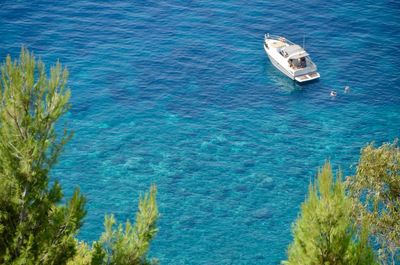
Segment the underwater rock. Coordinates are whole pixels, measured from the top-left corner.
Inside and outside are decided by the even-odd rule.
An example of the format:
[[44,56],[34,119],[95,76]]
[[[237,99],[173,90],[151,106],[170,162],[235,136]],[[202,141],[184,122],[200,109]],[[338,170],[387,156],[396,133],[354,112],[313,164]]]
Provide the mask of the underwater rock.
[[254,256],[254,259],[257,260],[265,260],[265,256],[264,256],[261,254],[256,254],[258,255]]
[[262,208],[257,210],[253,212],[252,216],[257,219],[268,219],[272,217],[273,215],[271,211],[266,207],[264,208]]
[[273,180],[273,178],[269,177],[265,177],[260,183],[259,185],[263,188],[271,189],[272,188],[276,185],[275,184]]
[[246,168],[254,167],[255,165],[255,161],[253,160],[246,160],[243,162],[243,166]]
[[247,185],[243,184],[240,184],[235,187],[235,191],[240,192],[245,192],[249,191],[249,187]]

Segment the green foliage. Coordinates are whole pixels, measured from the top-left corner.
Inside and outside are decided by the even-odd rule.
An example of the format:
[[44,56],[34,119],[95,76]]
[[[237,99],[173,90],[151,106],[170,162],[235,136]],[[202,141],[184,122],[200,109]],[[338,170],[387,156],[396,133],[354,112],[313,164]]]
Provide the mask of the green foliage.
[[355,176],[349,178],[349,184],[350,194],[355,200],[354,208],[355,218],[359,224],[363,223],[367,225],[371,233],[379,244],[379,250],[381,261],[386,264],[400,262],[400,150],[396,142],[392,144],[384,144],[376,149],[371,143],[362,149],[360,158]]
[[58,137],[55,130],[55,124],[64,113],[68,110],[70,93],[66,86],[68,73],[59,63],[50,69],[50,76],[47,77],[44,64],[40,61],[36,61],[33,55],[23,48],[18,61],[13,61],[9,55],[1,68],[0,93],[0,245],[0,264],[65,264],[69,258],[75,254],[75,241],[74,236],[82,224],[82,220],[85,214],[84,208],[85,200],[78,189],[66,204],[61,204],[62,194],[60,185],[56,182],[49,188],[49,173],[56,161],[65,144],[69,139],[71,135],[65,131],[63,136]]
[[[156,190],[155,186],[152,186],[149,193],[145,194],[145,196],[140,198],[138,211],[136,215],[136,220],[135,225],[132,225],[129,220],[127,220],[124,228],[122,224],[118,225],[117,229],[114,228],[116,221],[113,215],[105,217],[105,230],[99,242],[101,245],[105,254],[104,257],[105,264],[113,264],[118,265],[122,264],[127,265],[132,265],[147,264],[154,263],[147,260],[146,257],[150,245],[150,241],[153,239],[157,232],[156,222],[159,216],[156,201]],[[101,256],[101,253],[97,253],[97,256]]]
[[90,247],[83,242],[77,243],[75,236],[82,223],[85,213],[84,206],[86,201],[77,189],[71,199],[64,204],[61,203],[62,195],[61,187],[57,181],[49,188],[49,174],[65,144],[72,136],[65,130],[62,136],[58,137],[55,130],[55,125],[59,118],[68,111],[70,92],[66,87],[68,72],[58,63],[50,69],[50,77],[46,76],[45,65],[26,50],[22,49],[19,61],[12,61],[9,55],[1,67],[0,98],[0,264],[75,264],[82,265],[119,264],[152,264],[156,262],[147,260],[147,254],[151,241],[157,232],[156,223],[158,216],[155,185],[151,187],[150,192],[140,199],[135,226],[127,221],[124,229],[121,224],[114,230],[116,222],[113,216],[105,216],[105,231],[100,240]]
[[351,219],[352,203],[351,199],[346,196],[344,183],[342,182],[340,172],[336,177],[336,181],[334,181],[331,165],[327,162],[319,172],[317,180],[314,184],[309,186],[308,197],[301,207],[301,212],[299,217],[293,227],[294,241],[289,247],[288,252],[288,260],[281,263],[289,265],[305,265],[310,264],[317,265],[374,264],[374,256],[372,250],[368,245],[368,231],[364,230],[360,238],[356,238],[355,228]]
[[90,265],[92,260],[92,251],[91,251],[89,246],[84,242],[77,242],[77,249],[76,254],[72,259],[68,261],[67,265]]
[[99,265],[103,264],[122,265],[134,265],[157,264],[157,260],[148,260],[147,255],[151,241],[157,232],[156,222],[159,216],[156,200],[156,187],[152,186],[149,193],[145,194],[145,196],[140,198],[139,205],[139,209],[136,215],[136,221],[134,226],[127,220],[124,228],[120,223],[115,230],[116,221],[113,215],[105,216],[105,231],[98,242],[94,242],[91,249],[84,243],[79,243],[78,253],[74,259],[68,265]]

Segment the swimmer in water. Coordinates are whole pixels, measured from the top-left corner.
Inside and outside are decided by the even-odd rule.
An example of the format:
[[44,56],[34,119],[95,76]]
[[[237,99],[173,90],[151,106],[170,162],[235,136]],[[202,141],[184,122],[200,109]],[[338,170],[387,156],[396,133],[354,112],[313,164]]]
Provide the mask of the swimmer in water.
[[336,91],[332,90],[330,93],[331,98],[332,97],[336,97],[337,93]]
[[347,93],[350,91],[350,87],[349,86],[345,86],[344,88],[344,92]]

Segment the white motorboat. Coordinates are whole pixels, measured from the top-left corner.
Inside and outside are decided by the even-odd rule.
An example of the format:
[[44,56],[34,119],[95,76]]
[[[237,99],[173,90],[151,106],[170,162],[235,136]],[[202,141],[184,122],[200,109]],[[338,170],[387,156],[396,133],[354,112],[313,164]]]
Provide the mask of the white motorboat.
[[273,65],[288,77],[301,83],[317,79],[321,76],[317,71],[317,67],[312,61],[307,52],[301,47],[282,37],[266,34],[264,40],[264,48],[269,58]]

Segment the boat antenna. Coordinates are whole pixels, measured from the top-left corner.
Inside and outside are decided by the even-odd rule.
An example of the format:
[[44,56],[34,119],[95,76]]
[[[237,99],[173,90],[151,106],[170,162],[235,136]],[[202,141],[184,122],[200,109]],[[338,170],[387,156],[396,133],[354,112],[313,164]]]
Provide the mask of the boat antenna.
[[305,49],[305,34],[303,34],[303,49]]

